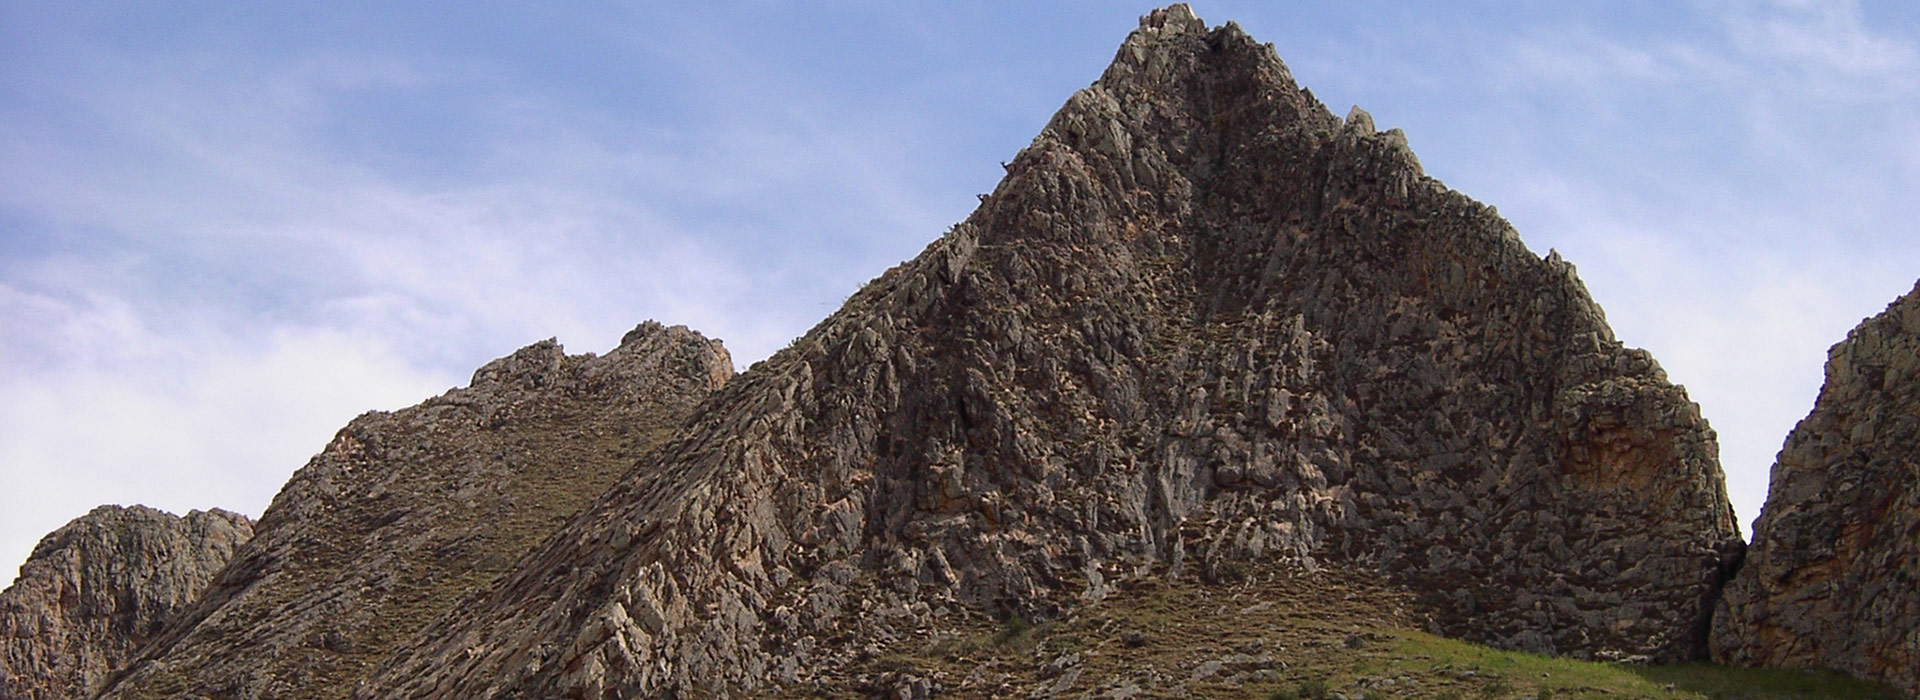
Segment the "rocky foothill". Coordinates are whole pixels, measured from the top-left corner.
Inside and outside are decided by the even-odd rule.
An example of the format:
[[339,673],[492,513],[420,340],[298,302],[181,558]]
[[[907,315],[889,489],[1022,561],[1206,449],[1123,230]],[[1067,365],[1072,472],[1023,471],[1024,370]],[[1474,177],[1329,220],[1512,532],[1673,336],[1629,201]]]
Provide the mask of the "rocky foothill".
[[522,552],[546,536],[620,477],[642,454],[665,441],[702,400],[733,376],[731,359],[721,344],[684,328],[647,323],[633,330],[608,354],[570,356],[549,339],[481,367],[468,386],[394,413],[374,412],[357,418],[290,480],[263,515],[255,533],[199,602],[144,651],[100,697],[344,698],[378,661],[413,638],[416,631],[509,568]]
[[[920,699],[946,688],[968,698],[1098,688],[1113,697],[1297,680],[1286,664],[1335,664],[1340,650],[1432,633],[1499,646],[1593,659],[1670,662],[1715,655],[1739,663],[1833,666],[1910,684],[1915,663],[1915,365],[1920,312],[1911,295],[1836,347],[1820,406],[1787,444],[1752,555],[1744,555],[1708,422],[1646,352],[1622,346],[1567,261],[1531,252],[1497,213],[1426,175],[1399,130],[1380,131],[1359,108],[1338,116],[1296,83],[1272,48],[1177,5],[1146,15],[1096,82],[1072,95],[966,220],[866,286],[799,340],[736,378],[721,345],[682,328],[641,325],[607,356],[568,356],[549,340],[482,367],[469,385],[409,409],[359,417],[288,483],[238,551],[193,556],[202,584],[137,618],[76,605],[53,582],[38,585],[32,636],[45,660],[88,624],[120,634],[61,682],[90,689],[121,665],[99,698],[628,698],[883,694]],[[1126,651],[1110,657],[1036,647],[1034,660],[1007,657],[1032,621]],[[1364,689],[1478,687],[1479,679],[1454,669],[1356,681]],[[50,563],[22,582],[76,580]],[[915,675],[916,657],[944,675]]]
[[35,548],[11,587],[0,593],[0,700],[70,700],[89,696],[126,663],[135,649],[156,635],[199,598],[212,579],[253,532],[253,523],[244,516],[220,510],[194,511],[180,517],[142,506],[102,506],[49,534]]
[[1829,351],[1824,384],[1813,410],[1789,435],[1772,469],[1769,493],[1743,566],[1726,588],[1714,626],[1711,651],[1718,661],[1747,665],[1832,668],[1893,684],[1920,696],[1920,284],[1880,314],[1864,321]]

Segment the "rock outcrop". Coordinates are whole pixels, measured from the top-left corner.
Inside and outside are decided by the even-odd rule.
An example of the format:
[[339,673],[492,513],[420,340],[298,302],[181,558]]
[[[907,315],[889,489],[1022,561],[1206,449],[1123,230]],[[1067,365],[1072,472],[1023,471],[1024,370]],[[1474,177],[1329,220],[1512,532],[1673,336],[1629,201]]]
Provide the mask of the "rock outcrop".
[[123,666],[137,647],[155,636],[196,599],[238,547],[249,539],[254,524],[246,517],[221,510],[193,511],[183,518],[142,506],[102,506],[47,535],[35,548],[13,585],[0,594],[0,700],[71,700],[88,697],[105,683],[110,673]]
[[1754,541],[1736,577],[1727,586],[1714,625],[1713,656],[1726,663],[1783,667],[1825,667],[1896,685],[1911,695],[1920,695],[1920,284],[1880,314],[1863,322],[1829,351],[1824,385],[1812,411],[1790,434],[1771,471],[1769,497],[1755,526]]
[[356,697],[706,697],[792,680],[883,649],[955,609],[1046,616],[1129,579],[1184,572],[1231,581],[1252,561],[1310,571],[1323,561],[1370,568],[1417,592],[1434,629],[1466,638],[1565,654],[1680,659],[1698,655],[1721,576],[1741,547],[1706,421],[1646,353],[1621,346],[1567,262],[1533,255],[1496,213],[1425,176],[1398,131],[1378,132],[1358,109],[1343,121],[1296,85],[1276,54],[1230,24],[1213,30],[1179,5],[1145,17],[1098,82],[1071,97],[975,212],[913,260],[883,274],[793,345],[726,385],[689,424],[485,595],[440,619],[375,675]]
[[680,327],[646,323],[632,331],[606,356],[568,356],[551,340],[529,346],[476,371],[470,385],[395,413],[369,413],[354,420],[285,486],[258,523],[257,536],[236,555],[201,601],[136,661],[101,697],[344,698],[373,665],[470,592],[483,586],[627,471],[733,374],[730,357],[719,342]]

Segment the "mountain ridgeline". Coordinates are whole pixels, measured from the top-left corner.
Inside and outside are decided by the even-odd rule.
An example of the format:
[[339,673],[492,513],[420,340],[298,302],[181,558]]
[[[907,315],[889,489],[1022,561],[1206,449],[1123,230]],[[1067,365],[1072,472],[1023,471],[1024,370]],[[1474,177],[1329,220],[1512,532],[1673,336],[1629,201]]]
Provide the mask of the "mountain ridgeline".
[[345,697],[371,669],[429,622],[509,568],[518,556],[612,484],[634,461],[678,428],[699,402],[733,375],[731,360],[719,343],[684,328],[647,323],[626,334],[619,347],[603,356],[567,356],[553,340],[537,343],[478,369],[470,385],[396,413],[373,412],[356,419],[292,479],[264,513],[253,534],[200,600],[146,647],[105,691],[103,698],[215,697],[304,699]]
[[1275,53],[1230,25],[1211,30],[1180,5],[1148,16],[1097,82],[1070,98],[974,214],[914,259],[881,275],[793,345],[722,388],[691,423],[460,615],[442,617],[356,697],[621,697],[716,694],[806,678],[813,670],[851,662],[869,642],[907,637],[941,607],[1044,617],[1132,578],[1190,571],[1229,581],[1251,561],[1360,563],[1419,593],[1435,630],[1460,637],[1561,654],[1678,661],[1699,654],[1721,576],[1741,548],[1708,425],[1647,354],[1621,347],[1566,262],[1535,257],[1492,211],[1426,178],[1399,133],[1377,133],[1363,112],[1340,120],[1295,84]]
[[[1272,48],[1177,5],[1148,14],[1096,82],[1072,95],[966,220],[863,288],[791,346],[736,377],[721,345],[683,328],[643,324],[605,356],[567,356],[550,340],[483,367],[470,385],[403,411],[359,417],[292,479],[250,533],[220,550],[220,573],[104,658],[63,694],[0,688],[8,698],[594,698],[772,696],[790,690],[928,697],[924,677],[881,689],[847,679],[891,653],[997,619],[1017,636],[1023,624],[1190,599],[1204,587],[1248,591],[1247,620],[1293,619],[1287,596],[1496,646],[1602,660],[1832,666],[1911,687],[1920,648],[1914,637],[1915,312],[1907,302],[1837,346],[1820,405],[1784,450],[1752,555],[1744,554],[1708,422],[1646,352],[1622,346],[1566,260],[1532,253],[1497,213],[1427,177],[1398,130],[1380,131],[1359,108],[1338,117],[1295,82]],[[1197,666],[1188,680],[1270,677],[1278,665],[1258,638],[1229,661]],[[1072,655],[1039,676],[1058,693],[1087,668],[1121,668]],[[1368,635],[1314,628],[1313,634],[1360,646]],[[7,658],[41,659],[44,634]],[[973,685],[975,697],[1004,695],[1008,686]],[[1067,627],[1111,629],[1109,617]]]

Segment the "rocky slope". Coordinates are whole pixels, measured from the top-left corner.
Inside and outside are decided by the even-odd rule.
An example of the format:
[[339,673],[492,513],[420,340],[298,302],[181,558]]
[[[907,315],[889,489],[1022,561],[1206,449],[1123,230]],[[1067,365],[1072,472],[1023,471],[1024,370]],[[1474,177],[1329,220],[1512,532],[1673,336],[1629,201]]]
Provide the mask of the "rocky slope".
[[1698,655],[1721,574],[1741,547],[1706,422],[1646,353],[1621,347],[1566,262],[1533,256],[1497,214],[1425,176],[1399,132],[1377,132],[1362,111],[1341,120],[1298,87],[1276,55],[1231,24],[1212,30],[1178,5],[1145,17],[1100,80],[1071,97],[978,210],[915,259],[879,277],[789,348],[726,385],[679,434],[533,552],[490,592],[437,621],[355,695],[366,698],[710,696],[795,680],[884,650],[943,616],[976,611],[1041,618],[1140,578],[1197,573],[1209,581],[1234,582],[1255,562],[1311,572],[1322,561],[1362,567],[1419,593],[1417,613],[1445,634],[1558,653],[1679,659]]
[[64,700],[87,697],[128,660],[134,649],[154,636],[198,597],[237,548],[251,537],[254,524],[243,516],[220,510],[191,512],[183,518],[142,506],[102,506],[47,535],[35,548],[14,584],[0,594],[0,700]]
[[1755,526],[1754,542],[1739,573],[1728,585],[1715,621],[1712,643],[1715,658],[1728,663],[1789,667],[1827,667],[1894,684],[1920,696],[1920,284],[1880,314],[1863,322],[1829,351],[1826,380],[1812,412],[1791,432],[1772,469],[1769,497]]
[[719,343],[686,329],[649,323],[634,329],[606,356],[567,356],[553,340],[530,346],[477,370],[470,385],[396,413],[370,413],[357,418],[283,488],[258,524],[257,535],[221,574],[204,599],[158,640],[101,697],[343,698],[374,664],[469,592],[484,584],[620,476],[732,376],[731,359]]

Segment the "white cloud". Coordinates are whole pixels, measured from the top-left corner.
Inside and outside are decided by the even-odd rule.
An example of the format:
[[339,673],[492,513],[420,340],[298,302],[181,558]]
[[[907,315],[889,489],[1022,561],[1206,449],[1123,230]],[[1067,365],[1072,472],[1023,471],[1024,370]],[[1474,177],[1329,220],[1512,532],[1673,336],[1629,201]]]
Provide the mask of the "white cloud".
[[[93,51],[80,60],[79,80],[42,81],[31,88],[70,112],[58,118],[1,103],[0,144],[0,212],[27,222],[32,243],[13,246],[0,264],[6,370],[0,370],[0,482],[24,487],[0,489],[0,561],[21,562],[34,539],[101,502],[141,502],[175,511],[220,506],[257,516],[278,486],[352,416],[370,408],[398,409],[459,383],[480,363],[540,338],[557,335],[573,352],[605,351],[641,319],[684,324],[725,340],[740,363],[768,355],[831,310],[858,284],[917,249],[961,214],[938,212],[907,177],[915,135],[841,119],[812,94],[755,94],[737,84],[714,100],[756,100],[764,108],[674,127],[633,122],[404,57],[321,55],[268,65],[202,53],[129,56]],[[431,91],[451,87],[491,97],[459,147],[467,165],[454,173],[423,173],[343,147],[327,137],[333,117],[353,111],[356,90]]]
[[32,488],[0,488],[0,557],[17,566],[40,536],[101,503],[146,504],[175,512],[219,506],[256,515],[283,481],[351,417],[371,408],[397,409],[450,387],[456,378],[408,364],[381,338],[325,328],[278,327],[255,332],[211,332],[207,324],[188,323],[172,328],[153,328],[124,300],[103,296],[64,300],[0,286],[0,312],[7,356],[29,359],[28,367],[10,364],[0,375],[0,449],[0,484],[33,484]]
[[1826,78],[1841,76],[1879,80],[1892,79],[1904,88],[1911,88],[1920,77],[1914,74],[1920,65],[1920,51],[1910,44],[1893,37],[1877,34],[1864,23],[1859,3],[1848,0],[1823,1],[1795,0],[1766,3],[1732,3],[1723,8],[1731,37],[1739,48],[1753,55],[1795,65]]

